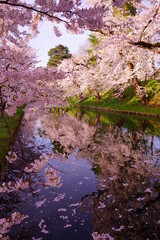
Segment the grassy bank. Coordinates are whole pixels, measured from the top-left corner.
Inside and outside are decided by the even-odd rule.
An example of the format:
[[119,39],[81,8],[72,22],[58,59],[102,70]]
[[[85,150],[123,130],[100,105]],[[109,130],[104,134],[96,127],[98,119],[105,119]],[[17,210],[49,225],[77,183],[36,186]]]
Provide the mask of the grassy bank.
[[13,139],[16,132],[21,121],[23,115],[23,111],[24,107],[19,107],[15,115],[11,117],[7,115],[5,115],[5,118],[2,118],[2,116],[0,116],[0,170],[4,167],[5,161],[5,156],[10,149],[10,147],[12,143],[12,139]]
[[102,108],[106,109],[119,110],[125,112],[132,112],[150,114],[156,115],[160,115],[160,81],[158,80],[151,80],[146,82],[145,89],[146,94],[148,95],[148,99],[149,101],[147,105],[143,106],[139,97],[136,95],[134,87],[132,85],[124,89],[123,95],[123,99],[121,100],[115,96],[113,89],[110,89],[110,90],[106,92],[100,93],[100,100],[96,100],[95,96],[91,95],[88,95],[83,101],[79,102],[79,99],[72,99],[71,101],[71,105],[89,107]]

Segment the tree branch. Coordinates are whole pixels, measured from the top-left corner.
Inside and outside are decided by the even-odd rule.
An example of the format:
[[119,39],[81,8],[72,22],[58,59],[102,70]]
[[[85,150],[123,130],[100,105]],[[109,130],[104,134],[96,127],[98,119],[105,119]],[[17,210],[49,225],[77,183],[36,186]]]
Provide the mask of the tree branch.
[[160,48],[160,43],[156,43],[154,44],[143,41],[132,42],[130,41],[129,43],[136,46],[144,48],[151,49]]
[[82,63],[79,63],[73,60],[72,60],[75,65],[78,66],[82,66],[88,68],[87,63],[86,64]]
[[50,18],[52,18],[64,23],[65,23],[70,27],[72,28],[72,26],[65,20],[53,15],[48,13],[48,11],[45,11],[39,10],[33,7],[23,4],[12,3],[7,0],[8,1],[0,1],[0,4],[3,4],[8,5],[14,7],[19,7],[32,11],[37,13],[42,14]]
[[145,25],[140,35],[139,40],[140,42],[142,38],[144,32],[147,28],[152,22],[155,18],[159,11],[159,6],[158,6],[152,18],[150,19],[146,25],[146,27]]

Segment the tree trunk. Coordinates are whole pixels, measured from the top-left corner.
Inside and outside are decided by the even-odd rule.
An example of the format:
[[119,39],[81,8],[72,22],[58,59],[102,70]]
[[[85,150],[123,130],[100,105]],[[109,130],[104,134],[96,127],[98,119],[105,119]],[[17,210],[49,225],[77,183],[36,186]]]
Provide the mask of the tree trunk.
[[133,80],[133,85],[135,89],[136,92],[139,85],[139,83],[137,77],[134,77]]
[[98,91],[95,87],[93,91],[93,92],[96,98],[96,100],[100,100],[100,96]]
[[152,66],[153,72],[152,79],[155,80],[155,68],[154,55],[152,58]]
[[148,102],[148,97],[147,97],[145,92],[144,87],[140,86],[139,82],[137,78],[138,77],[134,77],[133,79],[133,83],[135,90],[136,94],[140,97],[141,101],[142,106],[143,105],[146,105]]
[[95,119],[94,120],[93,125],[96,126],[97,126],[98,122],[99,124],[100,114],[97,114]]
[[80,96],[80,100],[82,100],[84,98],[83,93],[80,93],[79,98]]
[[130,148],[131,150],[135,150],[137,147],[137,136],[135,132],[131,131],[130,136]]
[[141,97],[141,104],[145,106],[146,105],[148,104],[148,96],[147,98],[145,94],[144,96]]
[[2,87],[0,87],[0,110],[1,112],[5,110],[5,108],[6,104],[3,100]]
[[152,135],[151,140],[151,144],[150,148],[151,152],[151,156],[153,156],[153,151],[154,139],[154,135]]

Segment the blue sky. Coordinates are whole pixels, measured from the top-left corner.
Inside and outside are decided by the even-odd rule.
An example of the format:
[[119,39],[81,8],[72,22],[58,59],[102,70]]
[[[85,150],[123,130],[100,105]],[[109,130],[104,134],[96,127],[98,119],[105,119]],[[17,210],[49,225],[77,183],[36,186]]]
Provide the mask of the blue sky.
[[59,44],[61,44],[68,47],[71,53],[75,53],[78,52],[79,48],[87,42],[88,34],[88,32],[86,32],[82,35],[71,34],[67,33],[64,26],[60,25],[60,29],[62,33],[62,36],[57,38],[52,29],[53,29],[53,24],[49,22],[46,21],[46,22],[41,23],[39,27],[39,34],[36,38],[31,40],[30,43],[31,47],[32,47],[37,50],[38,59],[40,62],[39,61],[38,66],[46,66],[48,59],[48,53],[49,49],[54,47]]

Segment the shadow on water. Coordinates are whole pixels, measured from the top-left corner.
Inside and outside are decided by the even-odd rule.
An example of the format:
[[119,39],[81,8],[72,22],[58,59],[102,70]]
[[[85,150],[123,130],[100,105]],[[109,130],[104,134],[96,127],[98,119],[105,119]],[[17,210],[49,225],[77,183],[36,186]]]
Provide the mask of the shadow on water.
[[45,239],[50,240],[59,239],[87,240],[116,239],[134,239],[138,240],[149,239],[158,240],[160,236],[160,141],[160,124],[159,120],[117,114],[75,110],[64,113],[52,113],[42,110],[28,109],[25,114],[13,148],[17,155],[17,160],[7,165],[0,187],[0,231],[2,239],[8,238],[16,240],[31,239]]

